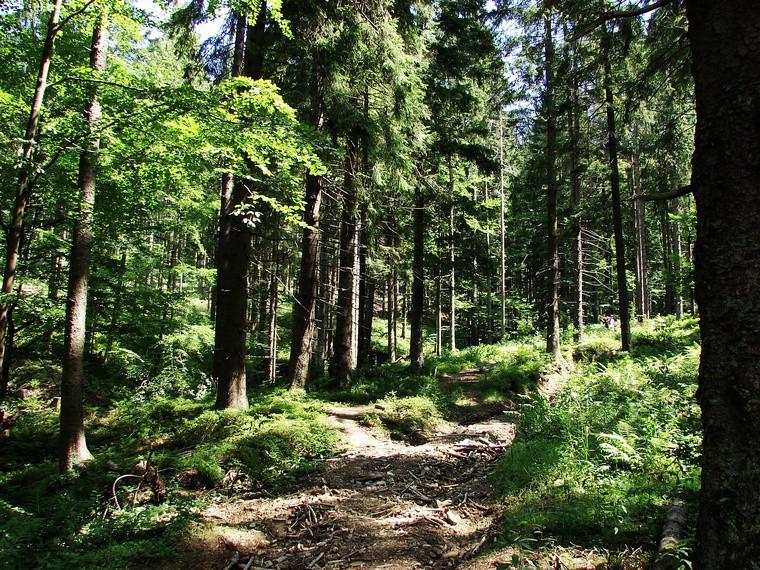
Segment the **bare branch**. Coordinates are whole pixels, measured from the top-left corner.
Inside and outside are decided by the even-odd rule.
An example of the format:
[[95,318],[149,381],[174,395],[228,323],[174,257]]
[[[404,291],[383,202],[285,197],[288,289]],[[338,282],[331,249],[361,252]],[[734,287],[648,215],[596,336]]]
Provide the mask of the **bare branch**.
[[635,201],[637,200],[642,201],[660,201],[672,199],[687,195],[692,193],[693,189],[691,185],[686,185],[672,191],[652,194],[644,194],[635,196],[630,200]]
[[86,11],[96,0],[88,0],[81,8],[73,12],[66,17],[61,20],[55,27],[55,32],[59,31],[69,23],[73,18]]
[[567,41],[572,43],[584,37],[608,21],[612,20],[639,16],[670,4],[675,0],[659,0],[655,2],[639,8],[626,10],[621,10],[605,13],[586,25],[581,27],[579,31],[572,34]]

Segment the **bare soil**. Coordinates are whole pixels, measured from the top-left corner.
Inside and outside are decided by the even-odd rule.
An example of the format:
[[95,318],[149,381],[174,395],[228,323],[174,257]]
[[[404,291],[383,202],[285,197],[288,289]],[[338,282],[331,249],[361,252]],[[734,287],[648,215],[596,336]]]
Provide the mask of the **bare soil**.
[[458,422],[448,422],[418,446],[391,440],[361,425],[359,418],[373,408],[366,406],[329,408],[330,422],[343,433],[344,449],[339,456],[325,460],[325,469],[302,477],[288,490],[281,493],[237,496],[213,502],[202,515],[206,523],[197,529],[179,565],[184,568],[255,569],[332,569],[355,568],[402,570],[417,568],[457,568],[490,545],[498,529],[499,506],[488,478],[497,461],[514,439],[515,427],[505,413],[510,404],[484,404],[478,401],[474,386],[478,378],[478,370],[467,370],[443,379],[461,389],[468,401],[457,413]]

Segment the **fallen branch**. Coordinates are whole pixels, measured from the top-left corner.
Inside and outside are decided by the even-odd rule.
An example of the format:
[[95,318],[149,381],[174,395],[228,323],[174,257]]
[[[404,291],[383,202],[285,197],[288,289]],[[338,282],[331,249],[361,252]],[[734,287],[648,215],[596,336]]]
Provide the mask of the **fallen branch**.
[[653,566],[653,570],[668,570],[673,567],[673,553],[677,547],[685,532],[688,521],[687,506],[684,500],[679,499],[675,499],[672,503],[668,511],[665,524],[663,528],[662,538],[659,544],[658,553]]
[[307,567],[309,569],[314,567],[317,563],[324,555],[324,551],[311,561]]
[[142,480],[144,476],[132,474],[126,474],[120,476],[116,479],[112,485],[112,495],[115,505],[118,510],[122,510],[117,498],[116,490],[118,483],[124,479],[131,478],[136,478]]
[[662,201],[676,198],[693,193],[693,189],[691,185],[686,185],[674,190],[666,192],[650,194],[645,194],[637,195],[631,198],[632,201]]
[[224,570],[230,570],[235,567],[240,559],[240,553],[236,551],[233,556],[232,560],[230,562],[227,566],[225,566]]

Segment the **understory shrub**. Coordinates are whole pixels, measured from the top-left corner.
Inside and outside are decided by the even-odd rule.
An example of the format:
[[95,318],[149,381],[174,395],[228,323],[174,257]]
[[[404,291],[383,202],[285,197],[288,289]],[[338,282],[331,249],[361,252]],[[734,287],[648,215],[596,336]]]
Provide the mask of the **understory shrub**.
[[553,403],[536,393],[524,397],[518,416],[519,437],[500,462],[495,477],[507,506],[505,527],[523,536],[536,532],[589,546],[635,544],[653,547],[668,504],[677,495],[693,500],[698,487],[701,432],[699,409],[695,399],[699,354],[699,348],[694,342],[695,323],[677,323],[672,331],[662,331],[657,324],[646,335],[653,339],[648,351],[652,356],[618,356],[605,364],[598,362],[580,365]]

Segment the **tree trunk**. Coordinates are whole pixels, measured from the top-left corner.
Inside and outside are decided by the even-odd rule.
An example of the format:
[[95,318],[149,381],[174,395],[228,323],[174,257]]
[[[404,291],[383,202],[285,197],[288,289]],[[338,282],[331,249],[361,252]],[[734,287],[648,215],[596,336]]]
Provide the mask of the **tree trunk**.
[[[216,258],[217,268],[215,327],[215,342],[212,372],[212,377],[217,383],[217,395],[215,405],[216,409],[244,408],[248,407],[246,388],[246,370],[245,365],[247,328],[248,274],[250,246],[250,234],[243,215],[238,210],[248,196],[248,187],[240,180],[235,180],[232,173],[227,173],[222,176],[218,242]],[[236,31],[232,75],[239,76],[242,71],[246,49],[245,33],[246,29],[246,17],[238,15],[236,22]]]
[[421,185],[417,184],[415,188],[415,194],[413,220],[413,249],[412,272],[412,297],[410,315],[410,365],[413,370],[420,371],[424,366],[423,332],[424,298],[424,233],[425,229],[424,218],[425,203]]
[[[676,220],[673,224],[673,248],[672,255],[674,268],[673,268],[675,299],[675,307],[676,317],[680,320],[683,316],[683,309],[684,301],[682,287],[681,262],[682,252],[682,242],[681,237],[680,222]],[[680,202],[678,198],[674,200],[674,209],[677,216],[680,212]]]
[[450,295],[449,299],[450,303],[449,311],[450,329],[449,349],[452,351],[456,350],[456,304],[455,259],[455,219],[454,212],[455,208],[454,203],[454,176],[451,156],[449,156],[448,164],[450,208],[449,209],[449,261],[450,265],[449,280]]
[[[646,231],[647,233],[645,203],[641,200],[634,199],[634,205],[635,254],[636,260],[635,282],[636,290],[635,298],[638,321],[649,318],[649,296]],[[629,171],[629,177],[632,194],[634,198],[642,194],[641,183],[641,177],[638,154],[634,152],[631,156],[631,167]]]
[[369,235],[367,231],[367,206],[363,205],[361,214],[362,222],[361,244],[359,251],[359,276],[360,280],[359,301],[359,324],[358,361],[359,365],[364,366],[368,365],[371,349],[371,337],[374,312],[374,282],[369,273]]
[[[7,233],[5,268],[1,293],[5,296],[12,296],[17,268],[25,210],[31,193],[30,178],[33,172],[32,163],[41,109],[44,99],[49,71],[54,50],[54,46],[59,30],[59,17],[63,0],[55,0],[47,25],[47,32],[42,51],[29,117],[27,121],[24,140],[18,152],[20,165],[19,174],[17,182],[13,209]],[[5,356],[6,338],[8,322],[8,312],[13,302],[11,299],[0,302],[0,368],[2,368]]]
[[669,218],[669,202],[663,201],[660,205],[660,223],[663,259],[663,277],[665,287],[663,309],[664,314],[669,315],[675,313],[675,292],[674,285],[672,249],[671,245],[672,239]]
[[360,288],[362,279],[361,276],[360,244],[364,235],[363,228],[363,224],[364,220],[360,217],[356,225],[356,233],[354,238],[353,255],[353,297],[352,302],[353,314],[351,332],[351,370],[357,369],[358,365],[360,333],[361,307],[361,299]]
[[[486,223],[486,257],[487,261],[486,266],[486,324],[485,341],[489,344],[493,343],[493,301],[492,278],[493,268],[491,252],[491,236],[490,223]],[[486,203],[490,200],[488,185],[488,181],[484,181],[484,194]]]
[[402,304],[401,309],[402,322],[401,329],[401,339],[406,339],[407,320],[408,306],[408,281],[405,273],[401,285],[401,300]]
[[277,229],[274,239],[268,303],[269,303],[268,344],[268,382],[273,384],[276,380],[277,370],[277,348],[278,342],[277,315],[279,303],[279,279],[278,275],[279,271],[278,259],[279,251],[279,216],[274,216],[274,224]]
[[578,58],[573,50],[572,59],[572,81],[570,99],[569,126],[571,193],[571,205],[574,219],[573,232],[575,239],[575,257],[577,273],[576,284],[576,295],[577,309],[575,315],[575,340],[579,342],[583,340],[584,330],[584,288],[583,273],[584,269],[583,248],[583,216],[580,162],[580,114],[579,91],[577,75],[578,71]]
[[312,356],[315,336],[315,318],[317,295],[317,266],[319,247],[319,234],[321,191],[321,178],[307,174],[306,183],[306,203],[304,221],[310,227],[304,228],[302,235],[300,270],[298,284],[298,291],[293,302],[293,333],[289,365],[290,385],[292,389],[306,387],[309,373],[309,363]]
[[443,331],[442,304],[442,272],[440,266],[441,262],[439,258],[438,263],[438,273],[436,281],[436,295],[435,299],[436,305],[436,356],[442,356]]
[[[68,471],[77,465],[93,458],[87,447],[84,427],[83,382],[84,355],[86,331],[89,262],[92,242],[93,211],[95,200],[97,156],[100,145],[100,136],[97,131],[102,111],[97,98],[97,91],[94,86],[86,107],[85,114],[89,136],[86,149],[80,153],[78,184],[80,195],[79,209],[72,235],[72,247],[70,255],[63,359],[62,368],[59,459],[59,467],[62,472]],[[107,18],[104,12],[93,31],[90,55],[90,67],[97,74],[102,74],[105,69],[108,43]]]
[[328,352],[328,336],[330,332],[329,320],[332,270],[330,265],[332,257],[330,253],[328,244],[321,240],[318,246],[318,253],[319,261],[317,275],[318,286],[315,313],[316,348],[312,356],[310,366],[310,379],[320,378],[324,375],[326,363],[329,359]]
[[612,72],[610,58],[611,33],[605,23],[602,44],[604,72],[603,74],[608,132],[608,149],[610,173],[614,239],[616,254],[616,269],[618,293],[618,301],[621,335],[621,346],[623,351],[630,351],[630,325],[623,230],[620,191],[620,184],[614,103],[612,84]]
[[499,114],[499,166],[500,202],[500,273],[501,299],[501,337],[503,340],[506,335],[506,235],[505,212],[504,164],[503,123],[501,112]]
[[547,315],[547,336],[546,351],[551,354],[556,362],[563,361],[560,344],[560,272],[559,253],[558,188],[556,176],[556,146],[557,132],[556,117],[554,105],[554,47],[551,17],[545,14],[544,19],[545,77],[545,98],[544,102],[547,126],[546,161],[547,185],[547,238],[549,259]]
[[338,388],[346,388],[350,382],[354,366],[353,343],[355,311],[355,269],[357,242],[357,177],[359,169],[359,135],[355,128],[346,139],[346,153],[345,174],[343,187],[344,193],[344,201],[341,222],[337,310],[331,377]]
[[702,348],[697,397],[701,407],[704,433],[701,492],[694,561],[696,570],[730,569],[745,570],[756,569],[760,558],[760,408],[757,397],[760,392],[759,346],[760,328],[760,237],[758,233],[760,174],[760,132],[757,121],[760,114],[760,24],[757,1],[729,0],[718,3],[707,0],[686,0],[690,42],[692,47],[697,116],[696,140],[691,184],[697,205],[697,241],[695,255],[696,296],[699,308]]
[[387,283],[388,297],[387,327],[388,339],[387,349],[389,362],[393,363],[396,359],[396,332],[397,324],[396,320],[397,314],[397,279],[395,249],[396,245],[396,238],[390,231],[389,234],[389,245],[392,250]]

